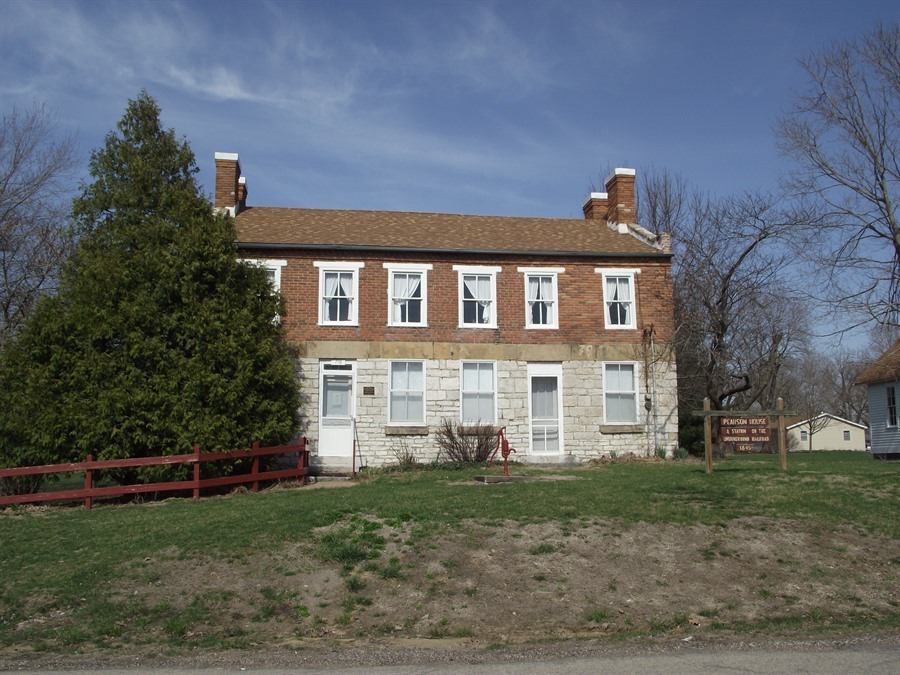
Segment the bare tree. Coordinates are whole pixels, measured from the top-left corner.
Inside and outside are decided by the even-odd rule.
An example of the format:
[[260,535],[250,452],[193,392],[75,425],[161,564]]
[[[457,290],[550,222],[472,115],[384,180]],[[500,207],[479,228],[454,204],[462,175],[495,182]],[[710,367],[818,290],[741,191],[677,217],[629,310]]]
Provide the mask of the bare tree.
[[856,41],[840,44],[800,62],[809,77],[809,88],[798,96],[794,108],[777,123],[776,134],[780,149],[798,163],[785,182],[792,193],[807,202],[811,209],[807,223],[818,236],[822,249],[813,251],[817,262],[824,267],[828,279],[827,298],[833,303],[843,329],[854,323],[847,310],[861,317],[856,323],[868,320],[897,326],[900,315],[900,230],[895,209],[900,197],[900,24],[895,23],[877,28]]
[[681,359],[694,364],[693,372],[681,373],[682,389],[699,390],[710,399],[714,410],[747,409],[764,401],[767,392],[773,388],[785,358],[801,340],[804,321],[797,317],[803,307],[792,298],[792,286],[787,276],[790,258],[782,243],[793,224],[789,216],[779,210],[777,202],[766,195],[748,194],[741,197],[717,200],[695,196],[689,208],[689,217],[677,240],[674,270],[677,305],[677,345],[680,371],[683,365]]
[[803,423],[802,429],[807,432],[808,450],[813,451],[813,436],[828,425],[829,419],[823,413],[834,413],[835,381],[836,374],[833,360],[824,357],[812,348],[807,348],[797,357],[788,360],[785,365],[786,374],[783,395],[789,409],[797,413]]
[[692,195],[697,199],[696,189],[692,190],[682,174],[664,169],[659,169],[652,165],[639,172],[639,185],[635,195],[638,224],[657,235],[667,233],[678,239],[686,225],[688,218],[688,210]]
[[43,106],[35,105],[23,113],[15,109],[3,119],[0,131],[0,349],[17,330],[31,310],[40,294],[52,289],[60,266],[70,251],[68,219],[68,199],[72,176],[77,161],[75,136],[61,134],[53,116]]
[[862,350],[840,350],[830,360],[832,367],[832,388],[831,407],[834,414],[851,421],[868,426],[868,406],[866,388],[854,384],[856,379],[863,371],[870,359],[866,358],[866,353]]

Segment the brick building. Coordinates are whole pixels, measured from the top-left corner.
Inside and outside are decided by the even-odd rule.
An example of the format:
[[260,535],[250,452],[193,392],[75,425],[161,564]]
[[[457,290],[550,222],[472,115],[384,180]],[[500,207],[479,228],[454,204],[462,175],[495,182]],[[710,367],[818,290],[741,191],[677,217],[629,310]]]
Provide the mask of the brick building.
[[466,425],[479,421],[504,428],[520,462],[575,463],[613,453],[653,454],[657,448],[671,450],[677,442],[676,364],[669,344],[674,331],[669,237],[658,237],[634,224],[634,170],[617,168],[606,181],[606,193],[592,193],[584,205],[584,220],[247,206],[247,189],[236,153],[216,153],[215,207],[234,215],[241,257],[265,266],[286,300],[286,336],[298,349],[298,376],[301,380],[303,430],[319,464],[330,467],[349,466],[355,445],[358,466],[392,463],[401,447],[425,461],[437,456],[436,432],[445,418]]

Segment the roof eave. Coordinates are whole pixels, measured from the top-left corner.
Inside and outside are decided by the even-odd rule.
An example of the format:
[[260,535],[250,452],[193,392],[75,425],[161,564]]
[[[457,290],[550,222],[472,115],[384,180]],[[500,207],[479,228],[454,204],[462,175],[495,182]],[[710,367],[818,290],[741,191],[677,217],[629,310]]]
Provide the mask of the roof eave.
[[672,258],[673,254],[660,251],[637,252],[563,251],[484,249],[469,249],[410,247],[395,247],[356,245],[310,244],[258,242],[238,241],[237,247],[247,249],[274,250],[340,250],[366,252],[432,253],[445,254],[456,254],[461,253],[487,255],[536,255],[561,257],[628,258],[638,257],[668,259]]

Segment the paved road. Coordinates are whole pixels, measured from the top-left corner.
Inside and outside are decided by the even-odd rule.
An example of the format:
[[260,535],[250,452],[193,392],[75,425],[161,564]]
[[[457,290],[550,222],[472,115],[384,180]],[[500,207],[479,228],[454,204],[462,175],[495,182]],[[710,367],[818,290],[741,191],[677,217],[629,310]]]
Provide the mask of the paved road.
[[[342,668],[323,668],[299,663],[293,668],[261,669],[245,666],[182,669],[143,667],[102,670],[78,669],[80,675],[109,675],[112,671],[137,675],[181,675],[189,673],[253,673],[257,675],[286,675],[300,671],[337,675],[412,675],[436,673],[490,675],[569,675],[595,673],[606,675],[662,674],[669,675],[744,674],[762,674],[783,673],[793,675],[847,675],[851,674],[900,675],[900,645],[873,645],[869,644],[836,649],[796,650],[741,649],[724,651],[691,651],[663,654],[596,656],[529,661],[482,663],[452,663],[444,662],[411,666],[373,666]],[[20,673],[70,673],[74,671],[43,669],[39,671],[16,671]]]

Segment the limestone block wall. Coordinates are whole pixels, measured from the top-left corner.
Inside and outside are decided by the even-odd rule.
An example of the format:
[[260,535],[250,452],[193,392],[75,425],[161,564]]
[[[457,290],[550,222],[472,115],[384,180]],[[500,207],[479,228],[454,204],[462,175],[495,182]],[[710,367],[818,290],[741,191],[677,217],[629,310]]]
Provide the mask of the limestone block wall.
[[[508,440],[517,451],[513,457],[518,461],[537,463],[579,463],[614,454],[633,453],[642,456],[653,455],[657,449],[670,450],[677,446],[677,407],[675,366],[671,361],[661,360],[655,364],[638,363],[640,390],[637,396],[641,415],[638,425],[613,425],[604,423],[603,361],[580,359],[561,361],[563,449],[559,455],[537,455],[530,451],[528,360],[497,360],[497,426],[506,426]],[[388,379],[390,358],[360,358],[355,361],[355,412],[358,447],[358,466],[378,466],[396,463],[398,453],[410,451],[423,463],[438,457],[437,434],[443,418],[458,421],[460,414],[460,358],[425,358],[426,388],[426,424],[421,427],[392,428],[388,423]],[[303,391],[301,435],[306,436],[313,455],[324,454],[319,446],[319,358],[301,358],[297,365]],[[648,414],[644,409],[644,396],[650,396],[653,408]]]

